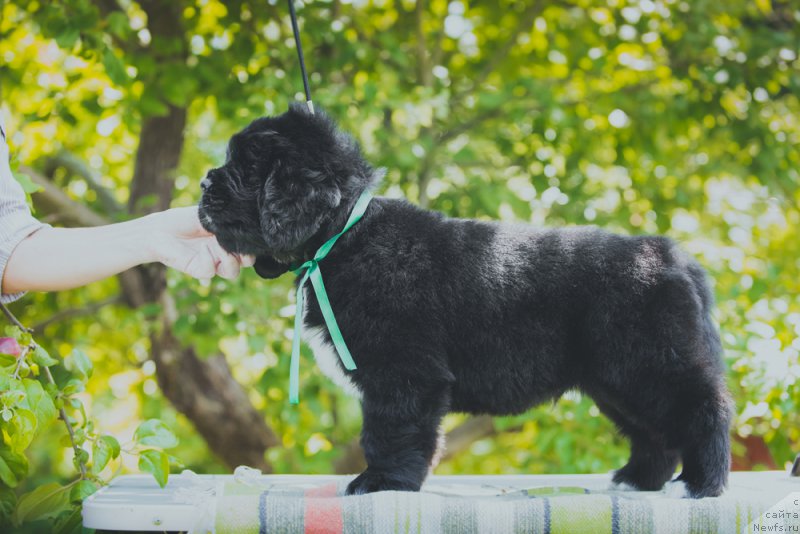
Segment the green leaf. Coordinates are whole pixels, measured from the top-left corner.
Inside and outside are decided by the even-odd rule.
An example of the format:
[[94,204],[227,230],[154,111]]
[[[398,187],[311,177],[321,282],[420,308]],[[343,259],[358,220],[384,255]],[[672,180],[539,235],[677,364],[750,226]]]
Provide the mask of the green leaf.
[[110,48],[106,48],[103,54],[102,59],[103,64],[108,75],[112,82],[118,85],[123,85],[127,83],[129,79],[123,63],[113,52]]
[[174,447],[178,444],[178,439],[166,426],[163,422],[157,419],[151,419],[142,423],[137,429],[134,435],[134,439],[142,445],[163,448],[163,449]]
[[92,461],[91,472],[96,474],[102,471],[111,459],[111,450],[107,442],[98,438],[93,444],[92,449]]
[[91,376],[93,369],[92,363],[88,356],[84,352],[79,349],[73,349],[69,355],[64,360],[64,365],[68,371],[78,375],[80,378],[87,379]]
[[78,379],[70,379],[64,387],[62,391],[65,396],[68,396],[85,391],[85,386],[84,382]]
[[73,434],[73,438],[76,444],[80,446],[86,441],[86,434],[83,428],[74,428]]
[[8,523],[11,519],[14,509],[16,508],[17,500],[15,492],[11,489],[7,487],[0,487],[0,526]]
[[57,411],[52,399],[37,380],[27,379],[22,381],[26,391],[26,397],[20,405],[32,411],[36,417],[40,429],[44,429],[56,419]]
[[39,365],[45,367],[49,367],[58,363],[58,361],[49,355],[49,354],[45,349],[38,345],[37,344],[33,354],[33,361]]
[[64,31],[58,34],[55,38],[56,42],[60,48],[71,49],[75,44],[80,37],[80,33],[78,29],[73,27],[66,27]]
[[0,480],[8,486],[14,488],[19,481],[27,475],[28,469],[28,463],[27,458],[23,455],[4,447],[0,448]]
[[12,420],[13,425],[10,431],[10,444],[12,449],[20,452],[25,450],[30,444],[35,434],[37,427],[37,420],[35,415],[32,411],[22,408],[18,408],[15,412],[14,416]]
[[21,403],[25,398],[27,393],[23,381],[17,380],[18,379],[9,378],[5,387],[6,389],[0,393],[0,403],[8,408],[12,408]]
[[69,510],[64,512],[58,516],[53,527],[52,534],[82,534],[83,530],[82,525],[82,515],[80,506],[75,506]]
[[0,480],[7,486],[12,488],[17,486],[18,479],[11,467],[5,460],[1,454],[0,456]]
[[152,474],[158,483],[162,488],[166,485],[169,473],[169,462],[168,455],[162,451],[151,449],[147,449],[140,453],[138,465],[140,471]]
[[759,10],[764,16],[769,15],[772,11],[772,5],[771,0],[755,0],[756,5]]
[[63,486],[57,483],[49,483],[38,487],[32,491],[21,496],[14,514],[13,521],[17,526],[24,522],[39,520],[57,516],[69,506],[69,487]]
[[97,439],[104,442],[109,449],[111,453],[111,457],[115,459],[120,455],[121,449],[120,445],[117,439],[112,436],[104,435]]
[[150,85],[146,85],[140,98],[139,106],[144,114],[158,116],[168,114],[169,109],[164,102],[162,96],[155,88]]
[[130,23],[127,16],[121,12],[117,11],[110,14],[106,19],[110,30],[114,34],[120,37],[125,37],[130,31]]
[[70,502],[81,502],[88,497],[93,494],[98,490],[97,484],[89,480],[81,480],[73,487],[70,493]]
[[31,370],[30,366],[25,359],[24,359],[19,362],[18,371],[18,376],[24,378],[30,375]]

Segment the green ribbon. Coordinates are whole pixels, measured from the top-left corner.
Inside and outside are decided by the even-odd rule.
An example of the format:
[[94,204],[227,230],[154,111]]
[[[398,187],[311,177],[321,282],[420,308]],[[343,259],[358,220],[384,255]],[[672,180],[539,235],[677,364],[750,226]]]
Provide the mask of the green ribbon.
[[343,364],[347,370],[355,370],[356,366],[336,321],[323,281],[319,266],[319,262],[325,258],[341,236],[361,219],[372,199],[370,192],[365,190],[358,199],[343,229],[323,244],[316,252],[313,258],[305,262],[293,270],[294,274],[302,277],[297,287],[293,342],[290,365],[290,383],[289,396],[291,404],[297,404],[299,400],[299,356],[300,340],[302,329],[304,301],[304,293],[303,289],[306,281],[310,279],[324,319],[333,343]]

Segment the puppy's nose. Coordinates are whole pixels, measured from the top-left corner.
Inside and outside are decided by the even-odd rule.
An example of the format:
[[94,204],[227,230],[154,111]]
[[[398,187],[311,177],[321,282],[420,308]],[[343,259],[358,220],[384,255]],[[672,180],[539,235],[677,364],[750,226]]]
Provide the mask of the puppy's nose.
[[204,178],[200,183],[201,189],[202,191],[206,191],[210,186],[211,184],[211,180],[210,182],[209,178]]

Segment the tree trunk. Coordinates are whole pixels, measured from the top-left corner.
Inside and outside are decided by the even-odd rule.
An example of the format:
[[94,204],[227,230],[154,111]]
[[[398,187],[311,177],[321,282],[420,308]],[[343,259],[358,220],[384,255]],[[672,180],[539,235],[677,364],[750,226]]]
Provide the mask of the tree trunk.
[[[264,455],[268,448],[277,444],[278,440],[261,415],[253,408],[241,386],[234,380],[222,354],[209,359],[200,359],[192,347],[182,347],[171,331],[177,315],[172,297],[166,292],[165,266],[154,264],[137,268],[141,284],[123,283],[123,294],[132,307],[148,303],[161,303],[163,308],[163,328],[151,335],[151,354],[156,365],[158,382],[164,394],[178,410],[189,418],[214,452],[231,468],[244,464],[270,471]],[[186,108],[168,104],[167,115],[144,117],[142,126],[128,205],[132,214],[140,214],[167,209],[171,202],[174,184],[174,173],[180,161],[184,138],[183,133],[186,123]],[[172,62],[184,62],[187,49],[180,4],[163,0],[142,0],[140,4],[148,16],[148,26],[155,44],[157,39],[174,51],[165,61],[165,69]]]
[[[153,264],[136,268],[142,283],[123,283],[123,292],[128,303],[135,307],[147,303],[162,303],[164,311],[163,328],[151,336],[151,354],[156,365],[158,382],[164,394],[178,410],[189,418],[212,450],[231,468],[244,464],[267,471],[271,470],[263,455],[267,449],[280,443],[261,415],[253,408],[241,386],[234,380],[223,356],[219,355],[209,359],[200,359],[192,347],[182,347],[171,331],[177,316],[171,297],[165,293],[166,286],[165,269],[162,265]],[[129,203],[132,212],[139,214],[168,208],[172,197],[174,174],[180,159],[183,143],[183,132],[186,122],[186,109],[169,105],[168,115],[160,117],[148,117],[143,121]]]

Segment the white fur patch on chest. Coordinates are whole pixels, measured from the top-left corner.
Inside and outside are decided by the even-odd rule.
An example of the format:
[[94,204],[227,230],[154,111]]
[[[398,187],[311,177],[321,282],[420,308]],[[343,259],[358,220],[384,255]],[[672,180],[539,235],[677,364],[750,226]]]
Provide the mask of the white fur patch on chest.
[[[304,327],[303,331],[302,338],[309,346],[313,351],[317,364],[322,372],[337,385],[343,389],[346,393],[357,398],[361,398],[361,392],[342,367],[339,361],[339,356],[334,346],[326,340],[325,334],[326,326],[318,327]],[[306,310],[303,311],[305,317]]]

